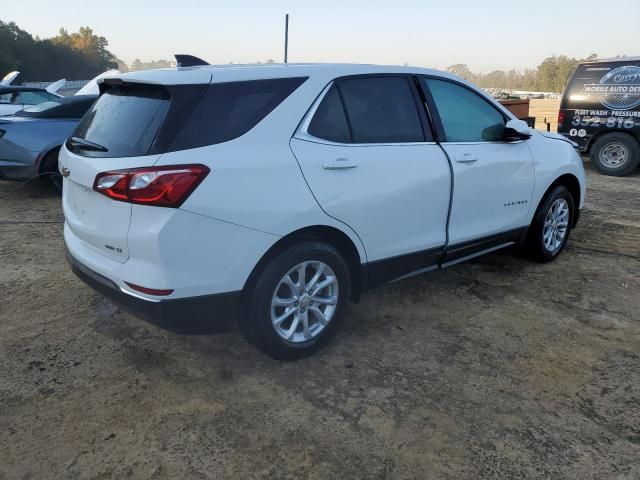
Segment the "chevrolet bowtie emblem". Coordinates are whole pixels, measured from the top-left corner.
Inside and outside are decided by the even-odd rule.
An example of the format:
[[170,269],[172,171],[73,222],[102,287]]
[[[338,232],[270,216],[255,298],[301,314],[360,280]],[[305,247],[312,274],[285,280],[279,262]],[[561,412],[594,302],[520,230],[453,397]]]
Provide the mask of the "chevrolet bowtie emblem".
[[64,177],[68,177],[70,174],[71,173],[69,169],[65,167],[62,167],[61,172],[62,176]]

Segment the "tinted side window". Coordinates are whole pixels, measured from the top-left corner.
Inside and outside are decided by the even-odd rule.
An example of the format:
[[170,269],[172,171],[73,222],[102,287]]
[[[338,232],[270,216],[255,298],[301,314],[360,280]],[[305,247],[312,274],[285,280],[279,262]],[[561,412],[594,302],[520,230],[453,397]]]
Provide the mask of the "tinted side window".
[[58,97],[50,93],[46,92],[22,91],[20,94],[20,103],[28,105],[35,105],[41,103],[45,101],[49,101],[57,99]]
[[338,82],[338,87],[341,91],[351,128],[352,142],[357,143],[385,143],[420,142],[425,140],[424,134],[416,102],[407,77],[372,77],[342,80]]
[[311,121],[307,130],[309,134],[322,139],[340,143],[349,143],[351,140],[349,129],[341,99],[334,83],[331,87],[319,105]]
[[171,151],[200,147],[224,142],[237,138],[250,130],[269,114],[297,88],[304,82],[307,78],[283,78],[262,80],[221,83],[211,85],[207,90],[169,149]]
[[480,96],[466,88],[451,82],[431,79],[426,79],[425,81],[434,99],[445,133],[447,142],[465,142],[502,141],[504,132],[505,119],[502,113]]

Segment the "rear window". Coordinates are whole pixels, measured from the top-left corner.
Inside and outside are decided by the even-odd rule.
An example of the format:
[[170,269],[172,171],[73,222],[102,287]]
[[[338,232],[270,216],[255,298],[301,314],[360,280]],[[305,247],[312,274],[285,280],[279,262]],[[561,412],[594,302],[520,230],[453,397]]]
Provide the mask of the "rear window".
[[304,82],[307,78],[285,78],[202,85],[182,85],[162,87],[130,84],[109,86],[83,118],[72,136],[88,142],[95,148],[88,148],[81,142],[67,141],[67,147],[78,154],[95,157],[115,157],[140,156],[196,148],[228,141],[245,134],[269,114],[300,85]]
[[207,89],[202,98],[189,117],[186,125],[179,132],[169,150],[173,151],[200,147],[229,141],[241,136],[253,128],[270,113],[296,89],[304,82],[307,78],[283,78],[248,81],[232,82],[213,84]]
[[121,85],[108,87],[83,118],[72,136],[83,139],[103,147],[107,151],[99,152],[83,150],[68,143],[67,146],[76,153],[94,156],[113,157],[141,156],[148,154],[169,108],[170,102],[169,93],[162,87],[144,86]]

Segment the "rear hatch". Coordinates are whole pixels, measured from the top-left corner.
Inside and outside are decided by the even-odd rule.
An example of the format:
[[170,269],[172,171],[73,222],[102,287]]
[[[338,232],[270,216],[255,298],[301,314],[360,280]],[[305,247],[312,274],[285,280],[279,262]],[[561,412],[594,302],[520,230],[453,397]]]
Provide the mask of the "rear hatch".
[[155,164],[171,142],[183,117],[207,85],[165,86],[125,82],[118,79],[102,85],[102,94],[84,117],[61,152],[59,162],[61,172],[65,175],[63,191],[63,207],[66,221],[73,234],[82,240],[88,247],[109,258],[123,263],[130,257],[127,241],[132,209],[132,204],[113,200],[92,190],[96,177],[101,172],[151,166]]

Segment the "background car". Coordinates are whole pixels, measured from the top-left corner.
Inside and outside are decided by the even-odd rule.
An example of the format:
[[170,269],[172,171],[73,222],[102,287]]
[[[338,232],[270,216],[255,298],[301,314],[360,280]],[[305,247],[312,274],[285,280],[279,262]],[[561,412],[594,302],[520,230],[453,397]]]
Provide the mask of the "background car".
[[45,89],[7,85],[0,85],[0,115],[10,115],[29,106],[38,104],[47,101],[52,101],[63,97],[58,94],[50,92]]
[[[25,180],[40,173],[58,172],[58,155],[61,145],[74,129],[82,117],[98,97],[90,95],[65,98],[57,97],[22,110],[13,115],[0,117],[0,180]],[[51,181],[57,189],[61,189],[61,180],[59,175],[51,175],[42,179]]]
[[590,154],[592,162],[601,173],[613,176],[622,176],[630,174],[640,166],[640,57],[623,58],[596,60],[580,64],[571,77],[563,94],[558,117],[558,132],[577,143],[582,152]]

